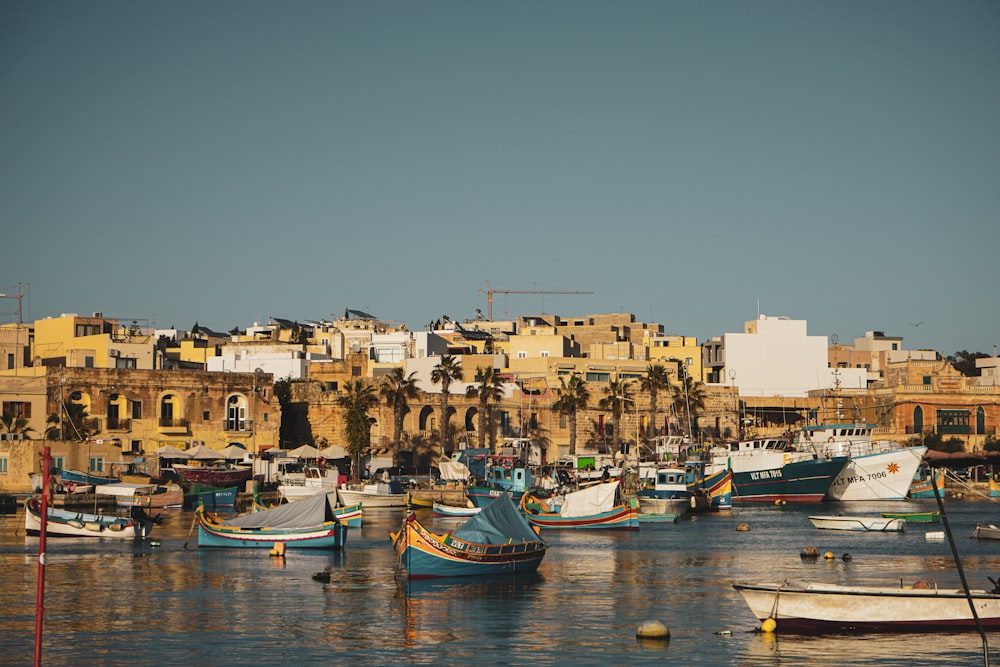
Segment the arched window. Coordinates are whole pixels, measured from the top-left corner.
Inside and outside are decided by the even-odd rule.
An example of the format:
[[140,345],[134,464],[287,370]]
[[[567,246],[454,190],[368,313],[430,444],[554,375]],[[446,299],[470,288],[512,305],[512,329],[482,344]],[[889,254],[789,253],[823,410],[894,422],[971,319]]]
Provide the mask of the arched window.
[[986,431],[985,428],[985,409],[981,406],[977,406],[976,413],[975,434],[980,435],[984,435]]
[[228,431],[245,431],[247,427],[247,398],[238,394],[233,394],[227,400],[227,405],[225,429]]
[[923,409],[919,405],[914,408],[913,417],[913,432],[916,434],[921,434],[923,430]]

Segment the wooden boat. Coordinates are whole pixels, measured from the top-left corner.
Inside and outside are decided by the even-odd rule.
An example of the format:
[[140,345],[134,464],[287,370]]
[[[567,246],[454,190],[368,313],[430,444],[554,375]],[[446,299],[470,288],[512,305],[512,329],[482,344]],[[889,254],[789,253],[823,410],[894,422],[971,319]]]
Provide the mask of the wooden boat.
[[[129,517],[119,517],[111,515],[79,513],[49,507],[45,530],[47,537],[68,537],[133,539],[145,537],[151,532],[153,523],[140,507],[133,507]],[[42,514],[40,501],[31,497],[25,504],[25,529],[28,536],[40,536]]]
[[929,511],[927,512],[882,512],[881,515],[884,518],[894,518],[903,519],[910,523],[936,523],[940,522],[940,511]]
[[437,502],[433,502],[432,507],[433,516],[448,517],[468,517],[477,514],[483,509],[479,507],[460,507]]
[[972,538],[982,539],[1000,540],[1000,528],[993,524],[977,524],[973,532]]
[[62,468],[58,476],[63,485],[72,482],[75,486],[84,485],[110,484],[118,481],[116,478],[97,475],[72,469],[68,469]]
[[271,548],[277,543],[282,543],[288,548],[343,549],[347,528],[346,524],[337,519],[333,511],[336,494],[318,494],[311,497],[257,512],[250,512],[224,521],[201,506],[195,510],[198,533],[199,547],[256,548]]
[[826,457],[849,457],[848,462],[833,480],[827,492],[827,500],[859,501],[878,500],[901,500],[906,498],[913,478],[927,450],[925,446],[909,446],[887,440],[879,441],[873,440],[874,424],[860,423],[835,423],[804,426],[800,428],[795,445],[798,450],[812,451]]
[[732,471],[726,466],[713,466],[705,461],[688,460],[684,464],[688,489],[696,499],[696,504],[692,507],[692,511],[731,509],[733,488]]
[[[977,630],[965,591],[961,589],[940,589],[921,582],[905,587],[845,586],[833,584],[788,582],[778,583],[739,583],[732,584],[759,620],[773,619],[779,632],[802,633],[847,632],[913,632]],[[1000,596],[995,591],[971,590],[970,595],[984,630],[1000,630]]]
[[221,508],[235,508],[239,493],[239,487],[219,488],[195,484],[189,493],[184,493],[183,509],[196,509],[200,504],[208,510],[213,510]]
[[667,513],[646,513],[640,512],[638,516],[639,523],[676,523],[678,520],[680,515]]
[[[656,470],[652,486],[639,490],[637,496],[640,512],[648,515],[653,514],[684,514],[691,507],[695,497],[688,487],[687,480],[688,475],[684,469],[677,467],[661,467]],[[706,501],[708,496],[703,496]]]
[[155,484],[141,484],[125,482],[119,482],[114,484],[98,485],[95,489],[96,495],[107,495],[114,496],[119,507],[128,507],[137,506],[145,508],[153,508],[182,507],[184,498],[182,488],[176,484],[159,485]]
[[540,528],[583,529],[616,529],[637,530],[639,526],[638,502],[634,496],[619,500],[620,486],[617,481],[590,486],[586,488],[545,499],[538,498],[528,492],[522,499],[521,506],[527,519],[532,525]]
[[476,507],[484,507],[491,503],[500,495],[509,495],[516,504],[534,484],[534,478],[529,468],[525,466],[519,456],[486,455],[484,465],[484,483],[471,485],[467,489],[467,496]]
[[834,530],[881,532],[899,532],[905,529],[906,519],[875,517],[832,515],[809,516],[809,520],[816,528]]
[[345,506],[350,506],[361,504],[366,508],[385,508],[406,507],[407,494],[399,482],[391,482],[385,483],[381,482],[376,484],[365,484],[359,489],[351,489],[341,488],[337,490],[341,503]]
[[[363,512],[362,505],[358,504],[350,507],[344,507],[338,504],[332,511],[335,517],[349,528],[361,528],[363,524]],[[253,511],[261,512],[278,506],[279,505],[266,506],[260,503],[255,499],[253,502]]]
[[997,480],[991,477],[989,480],[989,497],[994,498],[1000,498],[1000,481]]
[[544,557],[547,546],[507,495],[503,495],[466,521],[461,527],[450,533],[436,534],[429,531],[410,512],[404,519],[400,530],[390,535],[401,564],[406,568],[408,578],[456,577],[524,573],[535,572]]
[[944,493],[945,474],[943,470],[939,469],[932,472],[928,469],[920,466],[911,483],[909,494],[910,498],[935,498],[934,486],[938,489],[938,493],[943,497]]
[[252,468],[247,466],[211,465],[174,464],[173,469],[179,476],[185,487],[190,487],[195,484],[208,485],[218,488],[222,488],[240,485],[251,477],[253,472]]

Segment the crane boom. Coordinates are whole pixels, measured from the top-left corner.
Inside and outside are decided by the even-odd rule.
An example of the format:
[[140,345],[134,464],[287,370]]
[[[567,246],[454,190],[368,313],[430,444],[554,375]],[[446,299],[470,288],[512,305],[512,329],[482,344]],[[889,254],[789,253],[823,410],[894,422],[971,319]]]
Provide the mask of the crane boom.
[[495,293],[508,294],[593,294],[593,291],[567,290],[548,290],[526,289],[493,289],[487,281],[487,289],[480,288],[479,291],[487,294],[488,308],[488,319],[492,322],[492,312],[493,296]]

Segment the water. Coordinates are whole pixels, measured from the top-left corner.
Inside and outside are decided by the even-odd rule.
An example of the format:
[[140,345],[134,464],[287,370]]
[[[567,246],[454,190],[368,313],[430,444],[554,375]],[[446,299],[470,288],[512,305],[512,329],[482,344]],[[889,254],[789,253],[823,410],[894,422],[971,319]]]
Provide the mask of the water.
[[[508,580],[409,583],[396,576],[396,561],[386,531],[397,528],[402,510],[366,510],[364,529],[350,531],[343,553],[289,552],[284,560],[269,557],[267,550],[198,550],[194,533],[186,549],[192,513],[168,512],[151,537],[161,545],[50,539],[48,545],[43,661],[45,665],[264,665],[395,664],[572,665],[828,665],[943,666],[984,664],[978,634],[802,637],[752,633],[758,623],[731,585],[734,580],[810,579],[838,583],[879,584],[926,580],[946,587],[960,584],[947,541],[925,539],[924,532],[944,530],[943,524],[910,524],[904,533],[873,534],[819,531],[808,522],[808,514],[934,510],[934,500],[901,503],[740,507],[731,513],[698,516],[675,524],[646,524],[639,532],[543,532],[550,546],[537,576]],[[3,638],[1,664],[28,665],[33,661],[37,539],[24,540],[22,516],[2,516],[0,522],[0,634]],[[990,588],[987,576],[1000,577],[1000,543],[969,539],[976,522],[1000,523],[995,503],[950,500],[947,509],[971,587]],[[635,630],[646,620],[661,620],[672,631],[669,643],[639,642]],[[836,553],[835,561],[800,559],[803,546]],[[420,516],[439,531],[455,527],[460,520]],[[314,582],[310,575],[328,566],[335,572],[329,585]],[[994,634],[990,661],[1000,665],[1000,634]],[[738,523],[748,523],[750,531],[736,531]]]

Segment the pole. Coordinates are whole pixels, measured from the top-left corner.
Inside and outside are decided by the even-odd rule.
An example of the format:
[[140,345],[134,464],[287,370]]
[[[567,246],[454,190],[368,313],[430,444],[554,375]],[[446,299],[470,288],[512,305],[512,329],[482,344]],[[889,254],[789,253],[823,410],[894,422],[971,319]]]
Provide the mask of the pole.
[[41,652],[44,610],[44,584],[47,518],[49,502],[51,458],[50,449],[47,445],[43,450],[43,478],[40,529],[39,534],[38,581],[36,601],[36,616],[34,662],[35,667],[41,667]]

